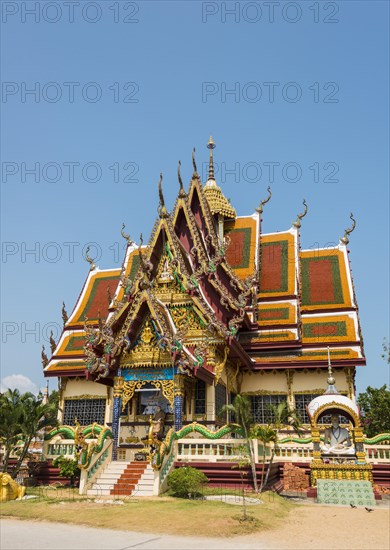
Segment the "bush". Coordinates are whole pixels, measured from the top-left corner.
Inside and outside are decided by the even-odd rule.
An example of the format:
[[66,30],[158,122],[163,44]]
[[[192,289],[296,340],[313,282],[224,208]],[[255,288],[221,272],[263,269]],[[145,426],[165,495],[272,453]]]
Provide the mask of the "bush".
[[199,495],[204,485],[208,483],[208,478],[200,471],[191,467],[180,467],[169,474],[167,479],[168,487],[176,497],[188,498],[192,495]]
[[69,479],[70,479],[70,483],[71,487],[73,487],[76,479],[79,475],[80,471],[77,460],[61,456],[56,458],[53,462],[53,466],[57,467],[60,471],[60,475]]

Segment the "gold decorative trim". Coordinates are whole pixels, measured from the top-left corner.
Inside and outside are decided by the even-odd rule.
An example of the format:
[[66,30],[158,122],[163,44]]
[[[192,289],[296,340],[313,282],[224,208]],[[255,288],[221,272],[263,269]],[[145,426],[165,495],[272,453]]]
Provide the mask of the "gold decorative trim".
[[319,417],[322,413],[328,409],[339,409],[345,412],[350,415],[353,421],[356,428],[360,427],[360,420],[357,414],[349,407],[341,403],[334,401],[332,401],[321,406],[316,410],[312,418],[312,425],[316,425]]
[[242,395],[254,396],[259,395],[284,395],[287,397],[288,397],[288,393],[285,391],[276,391],[264,390],[260,390],[258,391],[242,392]]
[[71,400],[76,400],[87,399],[85,400],[100,399],[107,400],[107,397],[104,395],[80,394],[82,395],[72,396],[66,396],[64,397],[64,401]]
[[341,480],[365,480],[373,483],[372,468],[372,464],[355,464],[351,463],[341,464],[326,464],[315,458],[310,465],[311,473],[311,485],[316,488],[318,479]]
[[127,404],[133,397],[136,389],[141,389],[145,384],[150,383],[158,389],[161,389],[163,395],[169,402],[171,406],[173,406],[174,400],[174,382],[171,380],[153,380],[149,381],[128,381],[124,382],[123,388],[122,399],[122,410],[124,410]]

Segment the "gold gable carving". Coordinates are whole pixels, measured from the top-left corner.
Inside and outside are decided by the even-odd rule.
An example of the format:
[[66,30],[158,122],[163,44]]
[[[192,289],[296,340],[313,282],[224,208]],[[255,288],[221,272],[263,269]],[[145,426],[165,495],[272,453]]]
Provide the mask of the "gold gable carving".
[[153,330],[150,318],[148,318],[145,323],[139,337],[139,340],[135,347],[128,352],[122,355],[120,362],[121,368],[142,367],[155,365],[166,366],[170,366],[171,362],[171,356],[169,352],[159,347],[158,347],[156,335]]

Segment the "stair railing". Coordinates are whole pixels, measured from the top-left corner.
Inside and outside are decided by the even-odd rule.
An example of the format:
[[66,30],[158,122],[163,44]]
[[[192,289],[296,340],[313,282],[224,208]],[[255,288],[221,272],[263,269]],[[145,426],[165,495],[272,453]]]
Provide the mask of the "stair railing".
[[158,482],[159,486],[156,494],[160,494],[167,489],[167,479],[168,475],[172,470],[177,457],[178,442],[174,441],[168,454],[164,456],[161,468],[158,472]]
[[81,470],[79,490],[79,495],[86,494],[88,488],[92,487],[93,484],[103,470],[111,460],[111,450],[110,448],[113,443],[113,439],[106,439],[100,452],[95,454],[91,460],[90,465],[86,468]]

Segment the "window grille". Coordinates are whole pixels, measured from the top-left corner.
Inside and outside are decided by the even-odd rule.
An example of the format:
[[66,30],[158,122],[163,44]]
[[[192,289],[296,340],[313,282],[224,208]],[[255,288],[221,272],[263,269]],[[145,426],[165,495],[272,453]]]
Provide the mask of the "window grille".
[[95,422],[101,425],[104,424],[105,415],[106,399],[64,399],[64,407],[63,424],[73,426],[75,425],[75,417],[81,426],[87,426]]
[[195,414],[205,414],[206,412],[206,383],[202,380],[197,379],[199,380],[196,380],[195,391]]
[[225,414],[222,414],[221,411],[222,407],[227,404],[226,403],[226,388],[223,384],[218,384],[215,388],[215,413],[216,417],[220,420],[224,420],[225,418]]
[[287,395],[275,395],[259,395],[251,396],[252,413],[254,422],[262,424],[268,424],[274,421],[274,418],[271,411],[271,406],[276,406],[283,402],[287,401]]

